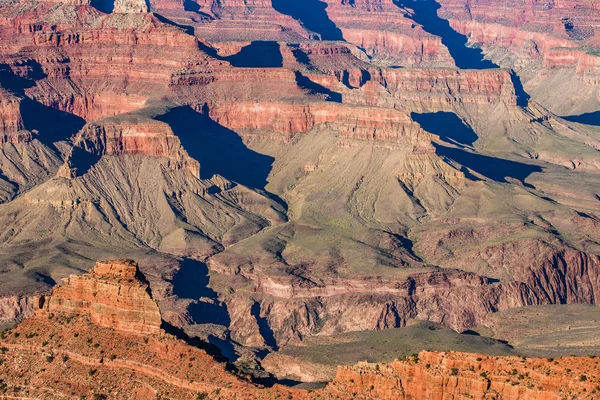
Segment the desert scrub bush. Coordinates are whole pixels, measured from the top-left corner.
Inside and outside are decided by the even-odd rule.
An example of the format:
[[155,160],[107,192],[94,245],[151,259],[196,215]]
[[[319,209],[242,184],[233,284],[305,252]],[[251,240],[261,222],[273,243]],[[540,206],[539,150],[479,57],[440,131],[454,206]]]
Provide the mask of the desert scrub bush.
[[46,357],[45,356],[46,362],[50,363],[54,361],[54,356],[50,355],[48,355]]
[[203,400],[207,398],[208,397],[208,393],[206,392],[198,392],[196,396],[196,400]]
[[458,368],[452,368],[451,371],[450,375],[453,376],[459,375],[458,374]]

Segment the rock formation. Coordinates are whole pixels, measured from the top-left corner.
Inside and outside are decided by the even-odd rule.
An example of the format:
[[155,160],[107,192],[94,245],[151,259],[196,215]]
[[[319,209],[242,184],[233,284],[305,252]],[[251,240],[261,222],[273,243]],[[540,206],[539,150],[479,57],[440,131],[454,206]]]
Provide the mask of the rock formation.
[[136,263],[129,260],[105,262],[96,263],[95,267],[90,271],[89,275],[73,276],[66,278],[62,285],[57,287],[49,298],[40,298],[40,304],[47,313],[60,313],[66,315],[88,316],[93,323],[99,326],[129,332],[134,332],[142,334],[159,333],[162,321],[158,307],[149,295],[149,287],[140,280],[140,273]]
[[327,387],[331,393],[346,396],[350,393],[358,394],[357,398],[393,398],[397,399],[454,397],[518,399],[558,399],[568,397],[594,398],[598,393],[597,378],[592,371],[596,369],[594,361],[583,358],[568,357],[559,359],[531,359],[516,357],[493,357],[462,353],[442,353],[422,352],[404,360],[385,365],[363,363],[353,367],[339,369],[335,380]]

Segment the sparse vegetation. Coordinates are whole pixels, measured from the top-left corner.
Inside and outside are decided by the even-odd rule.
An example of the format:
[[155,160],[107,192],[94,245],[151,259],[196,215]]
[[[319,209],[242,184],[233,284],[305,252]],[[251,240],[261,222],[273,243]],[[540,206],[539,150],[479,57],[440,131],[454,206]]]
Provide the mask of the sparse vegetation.
[[196,396],[196,400],[203,400],[207,398],[208,397],[208,393],[206,392],[198,392]]
[[453,376],[459,375],[458,374],[458,368],[452,368],[451,371],[450,375]]

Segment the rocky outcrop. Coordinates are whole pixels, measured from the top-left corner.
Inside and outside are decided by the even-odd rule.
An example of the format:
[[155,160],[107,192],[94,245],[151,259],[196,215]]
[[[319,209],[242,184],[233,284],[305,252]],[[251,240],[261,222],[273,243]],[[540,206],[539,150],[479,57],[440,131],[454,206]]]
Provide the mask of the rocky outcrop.
[[144,282],[135,262],[128,260],[98,262],[88,275],[74,276],[65,279],[62,285],[55,288],[51,296],[40,299],[39,304],[42,313],[69,315],[76,316],[86,315],[96,325],[117,330],[142,334],[159,333],[162,322],[160,312],[156,303],[151,298],[148,285]]
[[[169,125],[148,117],[132,115],[103,120],[86,125],[75,139],[76,149],[81,149],[96,156],[133,154],[154,157],[163,157],[169,160],[169,164],[172,169],[187,169],[196,177],[200,178],[200,167],[198,162],[190,157],[183,148],[179,139],[173,132]],[[68,166],[76,171],[78,166],[76,163]],[[73,157],[67,163],[73,164]]]
[[0,143],[9,143],[16,144],[25,143],[31,140],[32,137],[31,133],[25,130],[20,110],[21,104],[21,100],[12,93],[4,89],[0,88]]
[[363,363],[353,367],[339,367],[335,380],[325,389],[330,393],[343,397],[353,393],[362,399],[395,399],[465,397],[478,399],[499,398],[510,400],[525,399],[558,399],[570,397],[594,398],[597,392],[598,378],[593,371],[595,363],[593,359],[570,357],[558,359],[529,359],[517,357],[492,357],[478,354],[422,352],[402,361],[398,361],[388,364],[373,364]]
[[440,38],[425,32],[420,25],[405,17],[403,12],[390,0],[384,0],[368,1],[362,0],[346,2],[327,0],[327,16],[337,25],[342,32],[344,39],[362,49],[368,54],[389,64],[396,64],[406,66],[424,66],[428,65],[443,66],[454,66],[454,62],[447,49],[441,42]]
[[366,107],[344,105],[332,102],[328,103],[324,102],[311,104],[298,104],[257,102],[249,103],[237,102],[233,104],[221,104],[215,109],[211,110],[210,115],[215,121],[231,129],[238,130],[253,130],[275,132],[288,136],[308,131],[320,124],[330,124],[339,131],[339,136],[346,139],[351,139],[392,142],[408,145],[416,145],[424,142],[428,143],[429,135],[423,131],[407,114],[394,110],[386,109],[373,110]]
[[5,322],[12,322],[19,321],[32,316],[34,313],[36,308],[39,304],[39,300],[38,296],[26,297],[28,296],[12,296],[8,297],[0,298],[0,323]]

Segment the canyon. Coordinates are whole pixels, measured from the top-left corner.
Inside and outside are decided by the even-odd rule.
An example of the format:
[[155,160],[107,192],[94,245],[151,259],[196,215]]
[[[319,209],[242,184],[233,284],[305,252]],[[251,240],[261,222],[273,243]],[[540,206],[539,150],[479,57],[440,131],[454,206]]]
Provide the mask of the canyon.
[[247,375],[233,366],[214,360],[222,356],[206,342],[205,349],[193,345],[164,330],[160,312],[136,263],[130,259],[97,263],[87,275],[70,276],[49,295],[39,299],[34,316],[21,323],[16,329],[1,332],[0,396],[56,398],[60,397],[89,396],[93,398],[138,399],[160,396],[175,398],[253,398],[324,399],[333,397],[374,399],[379,398],[438,398],[442,396],[470,396],[477,398],[529,399],[570,397],[593,398],[598,389],[598,362],[593,358],[528,359],[524,357],[498,357],[467,353],[425,351],[385,364],[360,363],[354,366],[338,368],[335,378],[324,387],[316,390],[291,389],[279,384],[256,383]]
[[[232,396],[226,387],[189,386],[196,378],[184,377],[209,362],[238,389],[275,396],[385,398],[435,398],[441,393],[468,393],[477,398],[552,398],[558,391],[587,398],[595,387],[576,378],[593,375],[595,359],[560,359],[559,365],[582,365],[578,375],[560,376],[543,357],[523,366],[512,352],[486,356],[486,345],[464,348],[453,343],[412,360],[374,359],[368,364],[328,365],[327,374],[289,373],[322,368],[296,350],[354,334],[392,330],[406,332],[426,325],[464,337],[474,331],[490,346],[538,346],[533,339],[507,334],[511,327],[523,329],[513,311],[600,306],[600,146],[599,37],[600,11],[594,0],[525,2],[439,0],[268,1],[262,0],[41,1],[21,0],[0,4],[0,323],[28,335],[40,327],[70,335],[72,329],[49,315],[73,316],[77,329],[101,328],[103,341],[117,330],[122,354],[151,350],[160,359],[161,345],[187,352],[207,351],[188,371],[169,364],[170,383],[142,368],[150,386],[158,385],[177,399],[196,391]],[[101,355],[82,352],[78,341],[70,351],[79,377],[69,384],[78,395],[96,390],[86,368],[96,369],[115,391],[147,396],[151,393],[99,367]],[[332,380],[313,394],[234,375],[254,375],[303,381]],[[505,374],[517,364],[523,375],[549,367],[539,387]],[[565,345],[538,350],[536,357],[584,356]],[[30,392],[31,397],[52,397],[68,391],[62,382]],[[15,342],[13,347],[35,364],[44,363],[38,350]],[[134,352],[127,343],[140,335],[162,339]],[[478,373],[481,363],[455,351],[472,351],[485,361],[493,383]],[[578,333],[560,334],[562,343],[578,343]],[[593,356],[600,346],[593,341],[582,346]],[[50,369],[42,374],[43,387],[54,372]],[[129,263],[94,263],[122,259],[137,260]],[[416,343],[410,354],[426,349]]]

